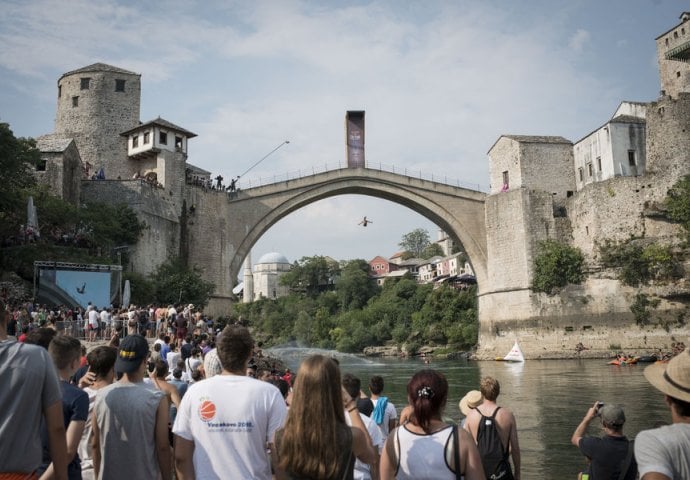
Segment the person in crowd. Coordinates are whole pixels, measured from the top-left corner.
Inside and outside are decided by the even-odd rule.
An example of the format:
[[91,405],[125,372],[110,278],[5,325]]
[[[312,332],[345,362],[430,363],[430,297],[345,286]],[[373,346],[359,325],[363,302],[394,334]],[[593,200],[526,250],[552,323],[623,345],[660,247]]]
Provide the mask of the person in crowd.
[[159,358],[152,362],[153,366],[153,372],[149,367],[149,376],[152,386],[156,389],[162,391],[166,395],[170,408],[170,423],[172,424],[173,421],[181,402],[181,397],[176,386],[170,383],[165,379],[168,374],[168,365]]
[[161,344],[154,343],[153,346],[153,350],[150,355],[149,360],[151,362],[155,362],[158,360],[163,360],[161,353]]
[[88,395],[89,403],[89,412],[84,428],[78,451],[81,460],[82,480],[95,480],[91,447],[92,441],[92,413],[96,395],[100,389],[113,383],[115,375],[114,367],[117,356],[117,349],[109,346],[100,346],[95,348],[87,354],[87,358],[89,369],[87,373],[83,378],[93,378],[83,388],[84,392]]
[[254,343],[248,329],[234,324],[225,328],[217,348],[223,370],[221,374],[189,386],[180,406],[173,429],[175,437],[175,462],[177,478],[183,480],[193,478],[216,479],[227,478],[231,471],[233,478],[268,480],[272,479],[271,468],[266,448],[271,448],[275,431],[284,423],[287,409],[278,389],[267,383],[246,377],[246,371]]
[[194,347],[191,352],[191,356],[185,360],[185,367],[188,375],[192,376],[194,371],[198,369],[200,365],[204,363],[201,357],[201,351],[198,347]]
[[56,335],[56,331],[52,329],[46,328],[37,328],[30,331],[25,338],[24,343],[30,344],[37,345],[47,350],[51,341]]
[[286,403],[289,409],[288,398],[290,391],[290,386],[283,379],[271,377],[263,380],[277,387]]
[[161,476],[162,480],[172,480],[171,457],[168,435],[169,411],[167,398],[163,392],[147,388],[142,383],[147,370],[147,360],[149,352],[148,342],[143,336],[136,334],[127,336],[122,340],[115,365],[115,371],[122,374],[121,379],[113,384],[100,389],[97,393],[92,416],[93,440],[93,460],[95,476],[100,480],[133,479],[155,479]]
[[[361,382],[359,378],[349,373],[347,373],[342,376],[342,384],[343,388],[355,401],[358,406],[357,410],[366,428],[376,453],[376,461],[370,465],[364,463],[360,460],[356,458],[353,475],[354,480],[365,480],[378,479],[379,475],[379,458],[384,446],[385,440],[378,425],[368,416],[359,410],[359,398],[361,390]],[[345,414],[345,419],[350,426],[349,415]]]
[[[276,432],[276,446],[278,457],[276,465],[276,476],[277,480],[296,478],[316,478],[326,480],[352,479],[355,457],[372,466],[376,462],[376,453],[357,409],[355,400],[342,388],[339,367],[332,358],[321,355],[314,355],[305,359],[300,366],[293,389],[293,398],[284,428]],[[345,421],[345,411],[350,418],[351,428]]]
[[[464,428],[470,433],[477,444],[487,478],[502,478],[503,480],[520,479],[520,471],[521,461],[516,422],[514,415],[509,409],[497,406],[496,400],[500,393],[500,384],[495,378],[488,376],[481,379],[480,384],[480,391],[484,398],[482,405],[477,407],[469,412]],[[513,470],[508,460],[509,455],[513,460]]]
[[654,364],[647,367],[644,372],[645,378],[658,390],[663,393],[671,414],[672,424],[649,430],[640,431],[635,440],[635,455],[641,480],[677,480],[690,478],[690,350],[685,350],[665,364]]
[[91,305],[90,304],[88,312],[87,326],[88,334],[88,341],[93,342],[95,341],[97,337],[100,330],[100,315],[95,306]]
[[[182,380],[182,370],[178,368],[175,368],[172,373],[172,379],[167,382],[176,389],[181,403],[181,400],[184,396],[190,384]],[[173,425],[174,423],[177,412],[178,407],[171,404],[170,415],[170,420]]]
[[[66,433],[67,458],[68,462],[67,472],[69,480],[81,480],[81,472],[80,459],[78,455],[78,448],[88,413],[88,395],[80,389],[70,383],[70,378],[80,366],[81,345],[78,339],[67,336],[56,336],[50,343],[48,350],[58,373],[62,395],[62,406],[63,420]],[[42,439],[44,449],[43,462],[36,472],[46,478],[52,478],[55,467],[52,462],[48,447],[47,431],[43,430]]]
[[384,387],[384,379],[380,376],[372,376],[369,381],[370,399],[373,404],[374,408],[371,416],[381,429],[384,438],[386,438],[391,430],[396,427],[397,415],[395,405],[388,400],[388,398],[382,395]]
[[464,417],[460,422],[460,426],[464,428],[466,421],[467,416],[469,415],[470,411],[476,408],[482,404],[484,399],[480,391],[476,390],[471,390],[459,401],[459,409],[461,413]]
[[440,480],[462,478],[466,480],[483,480],[485,476],[478,450],[470,434],[457,426],[445,423],[441,417],[447,401],[448,383],[444,375],[436,370],[426,369],[418,372],[411,378],[407,385],[408,402],[412,409],[409,422],[394,429],[387,439],[381,460],[381,480],[431,478]]
[[[590,460],[589,469],[590,478],[606,480],[635,480],[637,476],[637,466],[633,454],[633,447],[623,433],[623,428],[625,421],[625,415],[622,407],[615,405],[605,405],[596,401],[588,410],[572,435],[571,443],[579,448],[582,453]],[[596,417],[600,417],[604,436],[600,438],[585,435],[589,425]]]
[[[10,478],[24,478],[33,480],[37,478],[33,473],[41,465],[42,451],[40,430],[41,418],[45,421],[46,430],[55,479],[66,480],[68,463],[65,431],[62,410],[62,397],[61,388],[56,371],[46,349],[8,339],[7,326],[10,314],[4,302],[0,300],[0,386],[0,451],[0,476],[4,475]],[[21,445],[21,452],[17,452],[17,445]]]

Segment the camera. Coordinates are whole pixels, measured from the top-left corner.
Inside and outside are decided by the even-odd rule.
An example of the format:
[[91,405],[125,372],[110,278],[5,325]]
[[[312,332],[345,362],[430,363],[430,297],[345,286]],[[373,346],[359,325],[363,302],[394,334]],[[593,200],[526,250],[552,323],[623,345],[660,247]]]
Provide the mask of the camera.
[[600,409],[605,405],[604,402],[600,401],[599,400],[596,404],[595,409],[596,415],[599,416],[600,414]]

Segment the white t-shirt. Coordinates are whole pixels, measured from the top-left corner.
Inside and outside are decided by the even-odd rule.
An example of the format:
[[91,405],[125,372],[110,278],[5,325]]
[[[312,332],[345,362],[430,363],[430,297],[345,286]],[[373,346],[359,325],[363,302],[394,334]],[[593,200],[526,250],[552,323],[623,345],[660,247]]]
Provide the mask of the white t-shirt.
[[647,473],[653,472],[660,473],[674,480],[685,480],[690,479],[690,424],[676,423],[671,425],[663,426],[655,429],[642,431],[638,434],[635,440],[635,458],[637,462],[640,478]]
[[[379,427],[371,418],[361,413],[359,413],[362,420],[369,434],[373,445],[379,454],[382,452],[385,444],[386,437],[383,436]],[[355,460],[353,480],[371,480],[370,466],[362,462],[358,459]],[[346,423],[351,426],[351,420],[350,415],[346,410],[345,415]]]
[[[384,437],[384,438],[388,438],[389,430],[390,419],[397,419],[397,414],[396,410],[395,405],[388,401],[386,407],[382,424],[379,426]],[[379,399],[371,399],[371,400],[375,409]]]
[[173,430],[175,434],[194,443],[193,463],[197,480],[217,479],[226,478],[231,471],[233,478],[246,478],[271,480],[272,476],[266,444],[273,441],[275,431],[283,426],[287,413],[285,402],[279,390],[269,383],[248,377],[231,375],[219,375],[191,385],[184,396],[177,414]]
[[111,323],[111,314],[105,309],[100,312],[100,319],[102,323],[109,326]]
[[89,323],[92,327],[93,328],[97,328],[99,325],[100,314],[94,309],[93,309],[89,311],[88,319]]

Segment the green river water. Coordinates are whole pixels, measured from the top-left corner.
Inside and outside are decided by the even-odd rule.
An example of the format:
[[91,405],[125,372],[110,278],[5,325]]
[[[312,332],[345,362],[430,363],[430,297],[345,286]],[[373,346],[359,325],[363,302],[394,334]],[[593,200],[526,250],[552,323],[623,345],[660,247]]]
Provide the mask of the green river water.
[[[624,405],[627,419],[624,432],[631,439],[641,430],[651,428],[656,421],[670,422],[670,415],[661,394],[648,384],[643,375],[644,364],[620,367],[607,365],[606,360],[579,359],[567,360],[529,360],[520,364],[455,360],[432,361],[426,366],[421,360],[385,359],[370,359],[328,351],[285,348],[268,352],[283,358],[291,368],[297,369],[301,358],[312,353],[323,353],[335,356],[339,359],[342,371],[356,374],[366,386],[370,375],[382,375],[385,381],[385,393],[395,405],[399,413],[406,402],[406,383],[418,369],[433,368],[442,371],[449,381],[450,393],[445,415],[459,422],[461,417],[457,404],[468,390],[477,389],[480,377],[489,375],[498,379],[501,385],[501,394],[498,399],[499,405],[509,407],[514,413],[517,421],[521,451],[523,479],[575,479],[585,463],[577,448],[570,444],[570,437],[589,407],[597,400]],[[589,435],[600,435],[600,424],[595,420],[589,427]]]

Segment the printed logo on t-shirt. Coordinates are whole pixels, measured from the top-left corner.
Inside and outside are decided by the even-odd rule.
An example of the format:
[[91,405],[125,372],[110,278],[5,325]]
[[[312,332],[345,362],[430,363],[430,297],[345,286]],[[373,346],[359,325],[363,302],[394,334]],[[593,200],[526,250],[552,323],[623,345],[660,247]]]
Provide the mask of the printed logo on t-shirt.
[[199,416],[202,421],[207,422],[211,421],[215,417],[216,413],[216,407],[214,403],[210,400],[206,399],[202,399],[201,403],[199,404],[198,411]]

